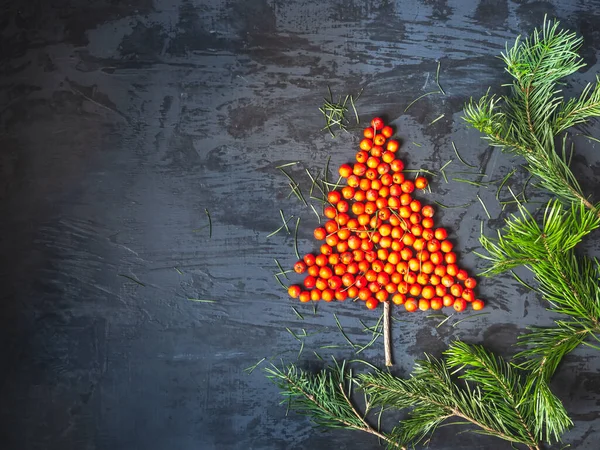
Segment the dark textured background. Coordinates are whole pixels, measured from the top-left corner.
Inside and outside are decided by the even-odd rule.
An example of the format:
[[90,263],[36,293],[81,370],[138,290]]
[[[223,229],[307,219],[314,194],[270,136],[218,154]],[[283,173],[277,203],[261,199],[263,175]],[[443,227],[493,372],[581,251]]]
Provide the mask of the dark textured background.
[[[318,333],[308,337],[298,364],[318,368],[315,350],[325,357],[353,358],[350,348],[318,349],[325,345],[346,345],[333,320],[334,311],[353,341],[367,343],[358,318],[373,324],[379,315],[354,304],[320,304],[315,317],[311,308],[290,301],[273,278],[275,257],[288,267],[294,262],[293,237],[282,233],[266,239],[280,225],[279,210],[302,217],[298,246],[303,253],[313,248],[312,233],[317,218],[294,198],[276,166],[294,160],[303,162],[291,171],[305,190],[310,184],[302,169],[323,167],[329,155],[333,168],[352,158],[360,135],[355,131],[333,139],[325,132],[318,108],[330,85],[336,95],[364,91],[357,104],[364,122],[377,113],[392,121],[403,141],[407,166],[435,169],[454,156],[451,141],[493,181],[523,162],[491,149],[460,119],[464,101],[508,80],[497,56],[506,42],[540,24],[546,12],[583,35],[587,68],[571,78],[564,90],[577,93],[600,69],[600,1],[417,0],[378,1],[340,0],[34,0],[0,1],[0,251],[3,261],[0,277],[0,449],[90,450],[375,449],[379,444],[369,436],[344,431],[314,432],[307,419],[285,412],[277,392],[259,369],[248,375],[242,370],[266,356],[295,360],[300,346],[285,329]],[[396,313],[402,321],[392,324],[397,374],[405,374],[424,350],[437,354],[456,336],[510,355],[515,338],[527,325],[551,323],[539,299],[508,276],[481,281],[481,296],[489,302],[488,315],[435,329],[439,319]],[[423,199],[455,205],[475,200],[469,208],[440,210],[438,221],[452,229],[463,263],[474,271],[484,266],[475,256],[481,219],[488,234],[501,226],[510,208],[502,212],[495,198],[495,186],[481,188],[437,178]],[[555,378],[555,387],[577,425],[564,439],[578,449],[599,448],[600,354],[580,348],[565,361]],[[509,449],[508,443],[444,428],[431,440],[431,449]],[[598,180],[598,145],[579,137],[573,168],[591,194]],[[448,95],[427,97],[403,113],[409,101],[433,89],[437,60],[441,61],[440,81]],[[363,356],[381,365],[383,348],[380,341]],[[521,190],[526,176],[521,169],[510,183],[515,192]],[[206,226],[205,207],[212,213],[213,237],[209,239]],[[494,217],[488,220],[475,196],[478,192]],[[545,198],[531,186],[527,197],[537,202]],[[187,297],[214,299],[214,304],[188,302]],[[595,252],[599,242],[591,238],[585,248]],[[289,307],[293,303],[305,316],[301,321]],[[455,160],[448,171],[466,170]],[[600,135],[592,125],[585,132]],[[429,126],[442,112],[446,117]]]

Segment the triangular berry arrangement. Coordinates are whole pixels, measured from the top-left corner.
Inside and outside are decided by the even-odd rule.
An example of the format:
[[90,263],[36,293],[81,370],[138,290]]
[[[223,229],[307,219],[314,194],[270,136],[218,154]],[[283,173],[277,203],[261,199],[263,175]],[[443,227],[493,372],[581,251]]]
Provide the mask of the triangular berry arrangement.
[[435,228],[433,206],[423,204],[411,195],[417,189],[425,189],[429,183],[425,177],[419,175],[413,180],[408,179],[403,171],[404,163],[396,156],[400,145],[397,140],[391,139],[394,130],[379,118],[374,118],[366,129],[354,164],[344,164],[339,169],[339,175],[347,181],[344,187],[328,192],[324,216],[329,219],[322,227],[315,228],[314,237],[323,242],[318,255],[309,253],[294,265],[294,271],[300,274],[308,273],[302,285],[289,285],[288,294],[302,302],[343,300],[350,299],[364,301],[367,309],[375,309],[382,302],[391,301],[397,305],[403,305],[408,312],[452,307],[458,312],[466,310],[468,303],[475,310],[483,309],[484,302],[475,296],[476,280],[457,265],[457,258],[445,228]]

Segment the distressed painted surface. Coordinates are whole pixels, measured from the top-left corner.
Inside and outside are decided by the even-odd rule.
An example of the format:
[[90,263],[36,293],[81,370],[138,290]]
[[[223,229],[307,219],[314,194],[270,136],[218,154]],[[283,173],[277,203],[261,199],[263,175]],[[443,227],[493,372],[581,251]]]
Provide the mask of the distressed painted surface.
[[[356,105],[364,120],[381,113],[398,128],[409,167],[438,168],[454,155],[451,141],[493,181],[522,163],[487,147],[460,119],[464,101],[508,80],[497,57],[505,42],[539,24],[546,12],[581,33],[587,41],[583,52],[589,67],[571,79],[566,91],[578,92],[600,70],[600,3],[596,0],[540,2],[489,0],[480,1],[222,0],[64,0],[56,1],[2,2],[0,72],[0,251],[4,258],[1,280],[0,442],[3,449],[91,450],[176,449],[182,450],[380,448],[372,437],[346,432],[314,433],[307,419],[285,412],[276,391],[258,369],[249,376],[242,370],[266,356],[295,360],[299,344],[285,329],[319,333],[307,339],[299,364],[318,368],[313,349],[325,357],[353,358],[350,349],[318,349],[325,345],[345,345],[332,317],[335,312],[352,340],[367,343],[358,318],[374,324],[378,314],[348,303],[319,305],[318,311],[289,301],[273,278],[275,257],[288,267],[294,262],[294,238],[283,233],[267,238],[281,223],[278,209],[301,218],[299,251],[311,251],[315,215],[288,195],[287,181],[275,168],[289,161],[302,161],[291,171],[305,190],[310,184],[302,169],[323,167],[330,155],[332,168],[350,159],[359,140],[357,131],[333,139],[319,129],[324,125],[317,108],[330,85],[336,95],[364,91]],[[406,373],[423,351],[439,353],[451,339],[459,337],[510,355],[517,335],[528,325],[549,324],[551,319],[537,297],[507,276],[481,281],[481,295],[489,301],[488,315],[452,326],[435,327],[439,319],[398,314],[393,329],[397,373]],[[577,423],[565,439],[577,449],[597,449],[600,355],[582,348],[567,359],[556,376],[555,388]],[[439,221],[452,230],[465,265],[475,271],[484,266],[474,255],[481,219],[488,234],[501,226],[509,210],[501,212],[492,186],[488,189],[435,179],[425,199],[455,206],[480,194],[493,216],[489,221],[477,200],[467,208],[440,210]],[[431,442],[432,449],[509,448],[503,442],[444,429]],[[598,180],[598,144],[580,139],[573,168],[591,194]],[[427,97],[403,113],[410,100],[433,89],[437,60],[441,61],[440,81],[448,95]],[[382,344],[365,353],[369,361],[382,364]],[[526,177],[521,170],[511,183],[514,190],[522,189]],[[210,212],[214,232],[208,237],[206,207]],[[214,304],[188,302],[188,297],[216,300]],[[537,190],[528,190],[531,201],[545,199]],[[305,317],[301,321],[289,307],[292,303]],[[589,239],[587,248],[597,253],[597,241]],[[597,125],[586,130],[599,137]],[[456,160],[453,170],[465,170]]]

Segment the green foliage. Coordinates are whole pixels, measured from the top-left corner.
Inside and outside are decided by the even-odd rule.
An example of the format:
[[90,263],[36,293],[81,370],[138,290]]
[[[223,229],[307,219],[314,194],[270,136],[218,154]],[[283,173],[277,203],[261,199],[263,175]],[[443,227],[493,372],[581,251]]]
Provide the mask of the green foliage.
[[[530,172],[540,180],[538,184],[571,206],[563,207],[557,200],[549,202],[540,223],[519,203],[519,215],[513,215],[496,240],[481,235],[480,241],[488,255],[481,255],[491,263],[483,274],[490,276],[524,265],[530,269],[539,285],[537,290],[549,303],[551,311],[570,316],[567,320],[557,320],[552,328],[533,327],[518,340],[527,348],[516,355],[519,367],[532,371],[542,381],[530,380],[529,386],[536,397],[536,405],[554,402],[545,382],[550,379],[564,355],[581,344],[594,346],[590,340],[598,340],[600,311],[600,269],[596,260],[576,255],[575,246],[589,233],[600,226],[600,205],[594,205],[585,196],[569,165],[573,149],[568,147],[565,131],[594,117],[600,116],[600,80],[596,76],[596,83],[587,85],[579,97],[565,100],[561,92],[561,80],[585,66],[578,53],[583,41],[572,32],[558,28],[559,22],[544,20],[543,27],[524,40],[518,39],[501,56],[512,79],[510,95],[499,97],[487,94],[475,103],[472,99],[465,109],[465,121],[483,133],[490,144],[523,157]],[[559,152],[556,148],[557,140],[562,144]]]
[[[425,360],[418,362],[410,378],[400,379],[382,371],[360,376],[363,387],[374,405],[398,408],[412,408],[408,419],[402,421],[393,432],[404,445],[422,442],[443,422],[451,418],[459,419],[447,424],[467,424],[476,426],[469,431],[491,435],[511,442],[523,444],[536,449],[539,441],[557,439],[572,424],[560,402],[547,389],[548,401],[543,403],[537,401],[537,394],[533,389],[536,383],[546,386],[544,381],[532,383],[532,378],[499,357],[476,345],[470,345],[457,341],[450,345],[442,361],[427,355]],[[466,380],[465,384],[459,384],[451,376],[460,372],[459,378]]]
[[[384,440],[390,448],[405,448],[418,444],[426,444],[439,425],[468,425],[468,431],[494,436],[510,442],[523,444],[532,449],[539,449],[539,443],[557,441],[562,433],[572,424],[559,400],[551,393],[543,379],[536,379],[534,374],[514,367],[504,360],[479,346],[455,341],[440,360],[426,354],[424,360],[417,362],[410,377],[401,378],[380,369],[354,377],[344,366],[336,363],[315,374],[303,371],[292,365],[282,369],[267,369],[268,376],[277,383],[291,408],[311,417],[317,425],[333,428],[343,428],[364,431],[375,435]],[[388,433],[367,425],[366,414],[374,407],[389,410],[408,410],[408,416],[402,420]],[[350,387],[354,383],[365,393],[366,412],[360,415],[351,400]],[[540,398],[538,391],[544,393]]]
[[537,290],[550,305],[550,311],[570,316],[572,320],[557,320],[552,328],[535,327],[518,339],[528,348],[516,355],[521,367],[538,373],[544,380],[549,380],[556,369],[562,357],[582,343],[592,346],[585,339],[598,339],[600,311],[600,268],[596,260],[585,256],[578,256],[574,249],[588,233],[600,226],[600,220],[594,210],[587,210],[581,202],[566,208],[555,200],[548,203],[540,225],[523,206],[519,205],[520,216],[512,215],[503,232],[499,232],[497,240],[481,235],[480,241],[488,255],[480,255],[491,263],[483,275],[494,275],[521,265],[530,269],[539,285]]
[[294,365],[290,365],[281,370],[275,366],[265,369],[268,378],[275,382],[282,391],[282,395],[286,398],[282,403],[289,403],[289,407],[300,414],[310,416],[317,426],[329,428],[361,429],[365,424],[353,413],[352,407],[346,400],[346,389],[350,395],[351,383],[353,378],[351,373],[346,371],[345,363],[339,364],[335,361],[334,364],[315,374],[311,374],[298,368]]
[[574,32],[558,29],[559,22],[545,20],[541,30],[536,29],[528,39],[517,38],[513,46],[500,55],[513,79],[510,95],[500,97],[487,94],[475,102],[472,98],[465,108],[465,119],[469,124],[483,133],[490,144],[524,157],[532,174],[539,177],[541,185],[565,201],[583,202],[589,208],[594,208],[583,195],[580,187],[569,167],[570,153],[563,138],[561,153],[555,150],[555,138],[572,126],[586,122],[589,118],[600,116],[600,82],[598,78],[594,85],[588,84],[579,97],[565,101],[560,88],[561,80],[585,66],[578,53],[583,41]]
[[[565,209],[558,201],[552,200],[547,204],[541,224],[537,222],[533,215],[520,204],[518,206],[520,214],[510,216],[503,231],[498,231],[498,239],[492,239],[482,235],[479,240],[489,255],[478,255],[492,263],[482,274],[486,275],[494,275],[521,265],[537,268],[541,263],[547,271],[546,278],[550,281],[556,278],[557,267],[571,266],[573,262],[572,255],[573,248],[589,233],[600,226],[600,219],[595,212],[587,209],[581,204],[573,204],[569,209]],[[577,264],[573,268],[577,273]],[[537,269],[532,268],[535,273]]]

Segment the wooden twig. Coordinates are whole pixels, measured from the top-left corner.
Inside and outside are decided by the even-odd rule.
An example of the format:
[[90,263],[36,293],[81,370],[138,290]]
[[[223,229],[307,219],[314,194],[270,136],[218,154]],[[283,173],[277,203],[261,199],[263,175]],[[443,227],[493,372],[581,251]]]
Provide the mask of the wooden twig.
[[385,300],[384,305],[383,330],[384,334],[384,344],[385,362],[386,366],[391,366],[393,365],[391,349],[390,319],[390,302]]

